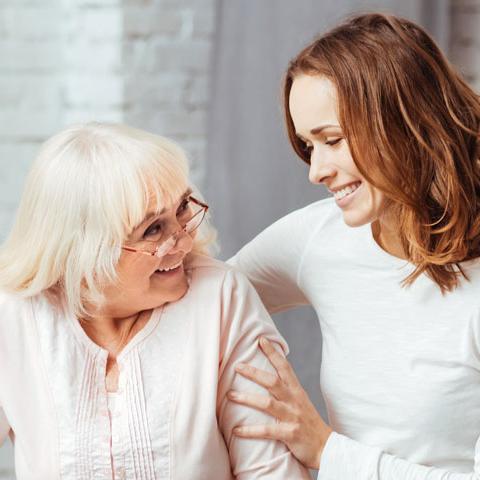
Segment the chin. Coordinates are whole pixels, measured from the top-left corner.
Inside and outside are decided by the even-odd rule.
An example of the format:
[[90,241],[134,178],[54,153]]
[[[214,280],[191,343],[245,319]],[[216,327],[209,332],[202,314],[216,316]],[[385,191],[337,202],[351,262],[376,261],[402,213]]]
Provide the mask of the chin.
[[179,300],[188,292],[189,286],[186,275],[183,276],[183,277],[178,283],[169,293],[167,302],[174,302]]
[[358,227],[369,224],[373,221],[370,215],[357,211],[352,211],[348,212],[343,212],[343,218],[346,225],[353,228]]
[[187,293],[189,288],[189,284],[187,280],[186,275],[178,289],[178,294],[176,299],[174,300],[178,300],[180,299]]

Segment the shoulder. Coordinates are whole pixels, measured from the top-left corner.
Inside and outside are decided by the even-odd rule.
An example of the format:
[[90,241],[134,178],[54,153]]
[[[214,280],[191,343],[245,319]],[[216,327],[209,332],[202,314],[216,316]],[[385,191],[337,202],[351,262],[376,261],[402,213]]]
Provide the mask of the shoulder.
[[45,295],[39,294],[33,297],[25,297],[20,294],[12,293],[0,290],[0,329],[12,333],[24,328],[30,328],[35,318],[40,318],[44,321],[46,317],[53,317],[54,313],[52,308]]
[[304,230],[311,231],[329,222],[337,220],[341,218],[341,213],[333,198],[326,198],[318,201],[296,210],[277,220],[272,226],[284,226],[288,228],[295,227]]
[[19,295],[0,290],[0,325],[22,314],[28,306],[29,302],[28,300],[23,298]]
[[16,339],[22,339],[31,324],[33,317],[32,303],[30,299],[23,298],[19,295],[14,294],[3,291],[0,291],[0,350],[6,348],[2,341],[10,343]]
[[245,275],[233,266],[220,260],[204,255],[195,254],[190,257],[186,266],[186,270],[191,280],[191,287],[198,287],[200,284],[208,288],[211,293],[217,288],[217,291],[230,290],[235,286],[245,288],[253,288]]
[[283,253],[286,249],[290,249],[305,246],[305,241],[315,233],[330,224],[335,223],[342,219],[340,210],[336,205],[333,198],[328,198],[313,203],[294,211],[279,219],[266,228],[249,243],[250,247],[260,248],[267,251],[271,254],[275,254],[278,249]]
[[263,249],[279,249],[282,254],[282,256],[286,250],[295,255],[300,255],[310,240],[319,234],[325,237],[322,233],[328,230],[344,229],[345,227],[341,211],[337,206],[333,198],[328,198],[313,203],[292,212],[278,220],[268,227],[253,240],[255,246],[263,246]]
[[213,321],[218,321],[218,326],[223,330],[227,324],[235,323],[239,316],[255,313],[263,317],[267,315],[263,305],[256,291],[246,276],[235,268],[222,261],[204,255],[195,255],[187,261],[186,271],[190,281],[190,286],[186,295],[180,301],[173,303],[171,308],[182,308],[192,309],[197,317],[201,311],[205,322],[209,318]]

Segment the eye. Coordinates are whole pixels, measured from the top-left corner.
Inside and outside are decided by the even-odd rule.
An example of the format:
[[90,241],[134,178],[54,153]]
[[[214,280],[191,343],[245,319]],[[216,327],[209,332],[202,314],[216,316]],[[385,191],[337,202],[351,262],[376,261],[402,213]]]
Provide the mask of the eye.
[[305,153],[306,154],[310,156],[313,149],[313,145],[302,142],[301,147],[302,145],[302,149]]
[[189,210],[190,206],[190,197],[188,197],[184,199],[177,210],[177,216],[185,213]]
[[342,139],[342,137],[340,137],[338,138],[326,141],[325,142],[326,145],[333,146],[338,144]]
[[155,222],[147,228],[143,235],[145,237],[158,236],[162,229],[161,224],[160,222]]

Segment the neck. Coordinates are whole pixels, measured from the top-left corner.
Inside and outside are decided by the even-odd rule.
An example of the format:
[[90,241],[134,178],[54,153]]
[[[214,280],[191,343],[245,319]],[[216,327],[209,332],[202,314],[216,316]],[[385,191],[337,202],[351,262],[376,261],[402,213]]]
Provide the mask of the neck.
[[86,320],[80,322],[87,335],[98,345],[108,351],[112,357],[116,357],[117,355],[133,337],[145,323],[148,318],[147,312],[141,311],[127,317],[120,318],[103,315],[93,316]]
[[407,256],[402,245],[398,229],[393,219],[385,217],[386,218],[379,219],[372,223],[372,233],[375,240],[379,246],[389,254],[402,259],[407,259]]

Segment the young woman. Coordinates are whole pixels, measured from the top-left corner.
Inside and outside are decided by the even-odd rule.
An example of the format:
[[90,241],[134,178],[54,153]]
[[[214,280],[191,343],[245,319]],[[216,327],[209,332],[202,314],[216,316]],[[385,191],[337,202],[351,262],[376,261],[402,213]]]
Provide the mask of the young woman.
[[305,465],[319,469],[319,480],[474,480],[480,476],[480,100],[447,61],[430,37],[418,26],[406,20],[378,14],[357,16],[314,41],[292,61],[287,71],[284,92],[287,130],[294,150],[308,166],[310,182],[327,187],[333,198],[314,203],[281,219],[258,236],[235,256],[231,262],[248,275],[271,313],[309,302],[318,314],[323,336],[321,385],[328,412],[329,426],[317,413],[286,362],[266,341],[261,345],[277,371],[274,375],[246,365],[238,371],[269,390],[269,396],[233,391],[230,400],[252,406],[277,418],[276,425],[246,425],[235,432],[242,437],[281,439]]
[[241,377],[235,376],[234,363],[249,360],[261,367],[266,365],[257,349],[258,337],[265,334],[286,348],[248,280],[205,254],[205,233],[198,229],[208,207],[192,195],[183,150],[166,139],[123,126],[90,124],[70,127],[47,141],[31,169],[12,232],[0,252],[0,445],[8,434],[14,443],[17,480],[85,479],[204,480],[311,478],[281,442],[244,440],[232,436],[232,427],[244,421],[255,421],[253,410],[227,402],[226,393],[233,385],[242,388]]

